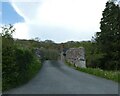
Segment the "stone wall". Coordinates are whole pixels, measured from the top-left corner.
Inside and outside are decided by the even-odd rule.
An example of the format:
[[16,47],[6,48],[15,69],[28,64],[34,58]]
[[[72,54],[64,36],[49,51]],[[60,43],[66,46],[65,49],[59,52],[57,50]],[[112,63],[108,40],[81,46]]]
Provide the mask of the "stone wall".
[[86,64],[85,55],[85,49],[82,47],[78,47],[80,48],[71,48],[66,51],[66,54],[65,59],[72,64],[73,64],[77,67],[79,67],[86,68]]

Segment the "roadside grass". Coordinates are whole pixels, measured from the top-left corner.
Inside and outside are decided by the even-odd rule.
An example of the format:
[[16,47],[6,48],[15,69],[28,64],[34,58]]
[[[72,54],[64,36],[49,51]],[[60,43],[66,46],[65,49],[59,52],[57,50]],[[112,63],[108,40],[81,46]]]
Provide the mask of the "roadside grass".
[[86,72],[86,73],[90,74],[101,77],[111,80],[115,81],[116,82],[120,83],[120,71],[108,71],[97,68],[82,68],[76,67],[72,64],[66,61],[66,64],[71,67],[72,67],[77,70],[82,72]]

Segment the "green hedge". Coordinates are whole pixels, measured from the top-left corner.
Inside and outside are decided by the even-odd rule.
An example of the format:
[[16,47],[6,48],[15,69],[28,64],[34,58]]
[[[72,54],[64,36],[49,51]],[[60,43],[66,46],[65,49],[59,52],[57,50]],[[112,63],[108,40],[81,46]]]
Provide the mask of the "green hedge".
[[25,49],[21,49],[11,46],[7,46],[6,48],[3,44],[4,50],[3,48],[2,59],[3,59],[2,66],[2,90],[4,91],[20,85],[27,82],[29,80],[38,72],[41,66],[41,62],[40,61],[34,54],[31,50]]
[[2,36],[2,91],[4,91],[20,85],[29,81],[39,70],[41,66],[41,64],[40,59],[36,57],[34,52],[32,50],[32,46],[28,47],[27,48],[24,44],[24,46],[20,46],[20,44],[16,44],[14,38],[13,40],[12,34],[15,30],[15,28],[11,25],[6,25],[2,27],[2,33],[0,33],[0,41]]

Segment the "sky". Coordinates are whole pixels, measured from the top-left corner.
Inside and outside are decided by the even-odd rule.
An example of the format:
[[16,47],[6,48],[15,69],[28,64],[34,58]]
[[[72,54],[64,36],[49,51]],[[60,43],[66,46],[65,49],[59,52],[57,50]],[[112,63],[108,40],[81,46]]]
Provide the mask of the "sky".
[[5,24],[15,24],[17,22],[24,22],[24,18],[17,13],[15,9],[14,10],[10,3],[6,2],[2,2],[2,22]]
[[16,31],[13,35],[14,38],[25,39],[32,39],[37,37],[41,39],[39,40],[52,40],[57,43],[59,43],[69,41],[82,41],[91,40],[95,33],[96,32],[100,31],[100,20],[102,17],[102,11],[104,10],[105,6],[105,5],[108,0],[34,0],[34,2],[31,0],[21,1],[23,0],[6,0],[6,2],[2,2],[2,12],[0,9],[0,14],[2,13],[2,24],[13,24],[16,29]]

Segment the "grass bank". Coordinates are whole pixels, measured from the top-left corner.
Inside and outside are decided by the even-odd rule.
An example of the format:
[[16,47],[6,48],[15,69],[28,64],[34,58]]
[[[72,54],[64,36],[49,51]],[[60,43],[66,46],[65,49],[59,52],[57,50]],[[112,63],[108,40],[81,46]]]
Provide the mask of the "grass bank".
[[82,68],[76,67],[72,64],[68,62],[66,62],[67,65],[74,68],[75,69],[82,72],[86,72],[86,73],[90,74],[101,77],[111,80],[115,81],[116,82],[120,83],[120,71],[108,71],[96,68]]

